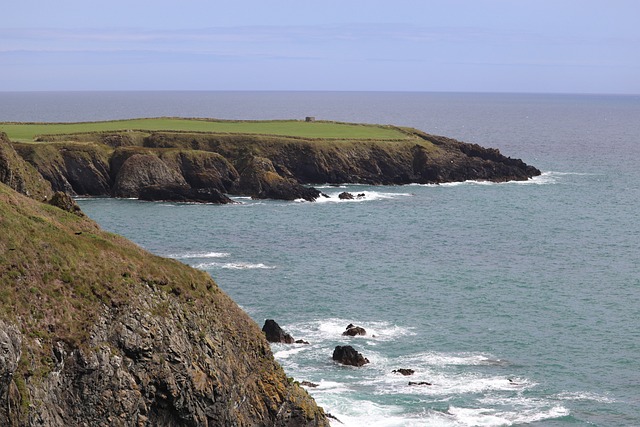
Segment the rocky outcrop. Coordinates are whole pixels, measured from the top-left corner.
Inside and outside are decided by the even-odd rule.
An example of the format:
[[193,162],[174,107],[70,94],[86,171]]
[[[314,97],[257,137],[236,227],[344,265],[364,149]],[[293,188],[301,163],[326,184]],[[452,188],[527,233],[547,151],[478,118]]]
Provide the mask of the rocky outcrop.
[[5,290],[0,305],[0,425],[15,426],[255,426],[328,427],[327,419],[305,390],[289,379],[274,359],[268,344],[259,328],[206,274],[176,261],[157,257],[118,236],[103,232],[88,218],[68,214],[27,198],[0,183],[0,208],[4,220],[13,225],[3,231],[0,247],[4,260],[0,267],[0,287]]
[[266,337],[267,341],[274,343],[282,343],[291,344],[295,342],[294,338],[290,334],[285,332],[274,319],[266,319],[262,329]]
[[138,196],[139,200],[152,201],[183,202],[181,203],[202,203],[223,204],[234,203],[231,199],[215,188],[200,188],[196,189],[192,188],[187,185],[170,185],[155,185],[144,187],[139,190]]
[[233,190],[239,194],[249,195],[255,198],[264,199],[294,200],[299,199],[303,199],[309,201],[314,201],[322,194],[314,188],[304,186],[292,179],[281,176],[276,170],[271,160],[261,157],[250,157],[242,159],[239,163],[240,178]]
[[38,172],[34,167],[17,154],[10,142],[5,133],[0,132],[0,181],[20,193],[43,201],[52,195],[51,185]]
[[366,335],[366,331],[364,328],[350,324],[349,324],[346,329],[342,334],[344,336],[362,336]]
[[137,198],[142,188],[152,186],[187,186],[186,182],[182,176],[169,168],[158,156],[151,154],[135,154],[126,159],[118,171],[112,193],[114,197]]
[[351,346],[336,346],[332,355],[332,359],[342,364],[347,365],[355,366],[359,367],[371,362]]
[[54,191],[62,191],[72,195],[87,195],[98,196],[110,194],[111,186],[111,181],[109,173],[109,151],[103,147],[95,144],[69,143],[48,143],[44,144],[14,144],[16,151],[26,160],[49,182]]
[[59,191],[54,193],[48,203],[53,206],[55,206],[67,212],[69,212],[79,216],[85,216],[81,209],[77,203],[69,194]]
[[193,188],[214,188],[223,193],[228,193],[233,187],[239,179],[239,174],[231,163],[221,155],[217,153],[195,150],[184,150],[176,151],[162,152],[159,157],[173,170],[179,171],[189,186]]

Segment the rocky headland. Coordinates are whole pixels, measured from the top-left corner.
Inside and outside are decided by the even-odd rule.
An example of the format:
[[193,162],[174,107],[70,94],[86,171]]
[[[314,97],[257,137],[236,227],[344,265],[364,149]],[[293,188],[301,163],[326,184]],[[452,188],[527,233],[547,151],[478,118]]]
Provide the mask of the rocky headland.
[[[64,192],[53,193],[50,185],[4,141],[0,147],[0,350],[0,426],[329,426],[326,416],[304,389],[287,376],[275,360],[262,331],[217,285],[209,275],[173,260],[157,257],[119,236],[105,232],[79,211],[73,200]],[[101,155],[93,152],[82,158],[81,174],[102,176]],[[71,184],[79,175],[54,175]],[[84,189],[99,189],[102,181],[96,178]],[[62,163],[55,162],[56,168],[65,164],[66,155],[58,151]],[[25,194],[41,199],[46,196],[52,203],[44,203]]]
[[[209,191],[260,198],[289,200],[302,199],[313,201],[322,194],[311,185],[320,183],[339,184],[346,183],[380,185],[394,185],[414,183],[429,184],[473,180],[500,182],[512,180],[526,180],[540,174],[539,170],[519,160],[503,156],[498,150],[427,134],[416,129],[394,128],[401,137],[393,140],[361,139],[319,139],[289,136],[160,131],[116,132],[39,136],[36,142],[10,142],[5,134],[1,136],[3,145],[9,145],[31,166],[30,172],[46,180],[54,191],[62,191],[72,195],[104,196],[137,198],[144,193],[153,199],[170,200],[175,191],[160,192],[161,188],[182,189],[175,197],[176,202],[188,199],[188,189]],[[210,199],[211,203],[228,203],[226,198]]]

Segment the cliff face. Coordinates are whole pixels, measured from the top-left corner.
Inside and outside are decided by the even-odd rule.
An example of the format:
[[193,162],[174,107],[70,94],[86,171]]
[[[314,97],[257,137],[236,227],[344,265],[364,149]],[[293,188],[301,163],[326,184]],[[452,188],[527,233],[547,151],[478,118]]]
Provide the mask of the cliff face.
[[41,200],[48,198],[53,194],[51,186],[38,172],[34,167],[17,154],[10,142],[4,133],[0,133],[0,181],[15,190],[25,195]]
[[3,231],[0,243],[0,403],[0,426],[328,426],[325,416],[305,391],[288,379],[273,357],[268,344],[258,326],[222,292],[208,275],[175,261],[153,256],[122,238],[102,231],[91,220],[27,198],[0,183],[0,225]]
[[[37,144],[15,144],[16,150],[50,182],[54,190],[83,195],[113,195],[117,197],[137,197],[142,189],[149,186],[187,186],[193,189],[207,189],[262,198],[315,200],[320,193],[306,186],[317,183],[357,183],[379,185],[419,183],[438,183],[471,180],[483,180],[499,182],[511,180],[525,180],[540,174],[539,170],[519,160],[506,157],[496,150],[424,133],[414,129],[401,129],[406,138],[388,141],[366,140],[307,139],[303,138],[251,135],[172,132],[154,132],[147,135],[125,133],[77,135],[67,136],[77,142],[53,142]],[[76,141],[82,138],[89,138],[84,144]],[[52,141],[59,141],[65,137],[58,135]]]
[[96,144],[70,143],[50,143],[45,144],[15,144],[16,151],[38,171],[51,185],[54,191],[61,191],[74,195],[89,195],[96,196],[109,194],[112,184],[109,173],[109,161],[110,151],[107,147]]

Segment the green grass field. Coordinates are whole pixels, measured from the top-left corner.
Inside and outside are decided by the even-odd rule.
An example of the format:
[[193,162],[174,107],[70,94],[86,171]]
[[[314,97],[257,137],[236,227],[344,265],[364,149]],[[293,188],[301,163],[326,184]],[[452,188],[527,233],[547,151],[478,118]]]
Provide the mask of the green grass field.
[[214,133],[227,133],[273,135],[326,139],[366,139],[389,140],[406,139],[407,135],[393,126],[368,125],[319,121],[315,122],[295,121],[224,121],[172,118],[149,118],[142,119],[96,122],[68,123],[0,123],[0,131],[5,132],[11,140],[20,141],[33,141],[36,136],[48,134],[66,134],[117,131],[131,130],[150,131],[184,131]]

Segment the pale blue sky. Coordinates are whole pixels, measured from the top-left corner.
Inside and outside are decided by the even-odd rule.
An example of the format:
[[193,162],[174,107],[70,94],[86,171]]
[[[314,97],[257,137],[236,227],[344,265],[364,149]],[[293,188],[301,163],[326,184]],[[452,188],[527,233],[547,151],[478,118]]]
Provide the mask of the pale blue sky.
[[343,90],[600,93],[640,94],[640,0],[412,0],[326,0],[314,2],[302,0],[237,0],[233,1],[175,0],[46,1],[23,0],[4,3],[0,31],[0,91],[21,90]]

